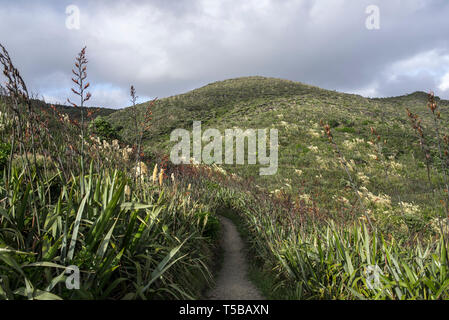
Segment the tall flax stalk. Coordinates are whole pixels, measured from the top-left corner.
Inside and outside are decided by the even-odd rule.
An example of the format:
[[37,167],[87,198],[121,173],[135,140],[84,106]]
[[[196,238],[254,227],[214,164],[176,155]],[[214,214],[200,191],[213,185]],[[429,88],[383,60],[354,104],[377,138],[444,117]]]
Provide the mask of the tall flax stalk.
[[[447,164],[443,157],[441,142],[440,128],[439,124],[440,114],[433,92],[428,93],[428,102],[427,106],[431,111],[433,116],[436,133],[437,144],[443,177],[445,188],[444,192],[446,200],[444,201],[445,213],[445,217],[448,217],[449,213],[449,188],[448,173],[448,169]],[[443,231],[442,223],[440,221],[440,227]],[[444,238],[444,232],[442,232],[443,240]]]
[[[139,145],[140,138],[140,134],[141,130],[139,128],[140,122],[138,118],[138,112],[136,104],[138,97],[136,94],[136,91],[133,85],[131,85],[130,92],[132,107],[131,109],[132,111],[134,130],[134,143],[136,150],[137,148],[136,159],[136,170],[138,165],[140,165],[140,143]],[[137,179],[137,176],[134,178]]]
[[[35,199],[35,195],[32,191],[38,187],[35,183],[35,175],[39,180],[41,177],[37,163],[35,139],[36,127],[36,117],[32,109],[31,102],[27,87],[20,73],[13,63],[6,48],[0,44],[0,63],[3,67],[3,74],[6,78],[5,86],[9,101],[8,105],[13,114],[12,121],[11,148],[9,158],[7,177],[5,186],[8,191],[12,178],[12,164],[15,154],[16,144],[21,159],[25,174],[28,178],[27,183],[29,187],[28,194],[32,200],[30,207],[32,210],[32,230],[30,233],[35,242],[40,237],[39,218],[37,205]],[[33,156],[33,165],[32,167],[29,157],[30,152]]]
[[84,113],[84,103],[88,101],[91,97],[91,93],[86,91],[91,84],[87,81],[87,65],[88,61],[86,57],[86,47],[84,47],[78,54],[75,59],[75,67],[72,71],[76,78],[72,78],[72,82],[74,83],[75,87],[71,89],[74,94],[78,96],[80,100],[79,105],[73,102],[68,99],[67,100],[73,107],[80,108],[81,116],[81,122],[80,126],[81,136],[81,177],[80,181],[81,187],[82,192],[84,192],[84,181],[83,177],[85,173],[84,166],[84,152],[85,136]]
[[[133,141],[136,152],[136,167],[135,165],[136,173],[139,169],[139,176],[142,172],[141,163],[141,159],[143,139],[145,132],[149,130],[151,125],[152,115],[152,108],[157,100],[157,98],[149,102],[144,112],[143,119],[139,119],[140,116],[137,105],[136,105],[138,97],[135,88],[132,84],[130,90],[131,104],[132,102],[131,112],[133,119],[134,134]],[[137,180],[137,174],[136,175]]]
[[13,64],[8,52],[4,46],[0,44],[0,62],[3,67],[3,73],[7,80],[5,85],[10,101],[8,105],[13,114],[13,131],[11,144],[12,144],[11,152],[9,161],[8,180],[9,182],[11,175],[10,169],[13,158],[15,148],[17,143],[20,150],[23,154],[22,160],[26,162],[26,166],[29,177],[31,180],[31,173],[29,167],[29,161],[27,152],[27,148],[25,145],[25,137],[24,132],[27,121],[23,118],[28,115],[27,110],[23,110],[23,104],[30,106],[28,91],[24,81],[19,72]]
[[434,93],[430,92],[428,95],[428,106],[432,113],[436,132],[436,136],[438,149],[441,165],[442,173],[443,173],[445,188],[446,186],[445,193],[447,198],[446,205],[446,215],[449,211],[448,209],[449,201],[449,193],[448,170],[447,165],[444,160],[442,151],[441,142],[439,123],[440,115],[437,104],[434,97]]

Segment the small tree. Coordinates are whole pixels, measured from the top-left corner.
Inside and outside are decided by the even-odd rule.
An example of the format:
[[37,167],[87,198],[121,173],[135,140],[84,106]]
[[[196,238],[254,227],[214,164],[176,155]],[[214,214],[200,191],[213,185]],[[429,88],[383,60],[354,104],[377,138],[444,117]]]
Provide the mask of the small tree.
[[90,127],[93,132],[103,140],[108,140],[119,139],[118,130],[112,126],[110,122],[107,121],[107,120],[100,116],[99,116],[91,123]]

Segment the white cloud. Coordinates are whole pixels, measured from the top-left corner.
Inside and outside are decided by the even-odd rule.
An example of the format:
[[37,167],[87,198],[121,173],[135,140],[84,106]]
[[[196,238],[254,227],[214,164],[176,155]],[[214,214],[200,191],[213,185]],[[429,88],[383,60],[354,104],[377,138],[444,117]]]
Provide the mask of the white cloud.
[[436,75],[441,74],[445,69],[449,69],[449,54],[436,49],[432,49],[427,51],[421,52],[415,55],[393,63],[389,70],[392,75],[405,74],[413,75],[423,71],[424,70],[430,71]]
[[[92,104],[115,107],[129,105],[128,93],[130,84],[134,84],[142,97],[169,96],[215,81],[238,76],[255,75],[271,76],[304,82],[326,88],[371,95],[400,95],[419,89],[440,88],[442,94],[449,99],[449,92],[444,85],[443,76],[449,72],[449,45],[446,32],[449,28],[449,2],[440,0],[381,1],[377,0],[352,1],[348,0],[252,0],[248,1],[232,0],[225,1],[193,0],[168,1],[160,0],[144,1],[79,1],[81,24],[79,31],[65,29],[65,6],[74,1],[10,1],[0,0],[0,27],[2,39],[32,90],[64,102],[70,94],[71,68],[75,54],[86,44],[89,63],[88,74],[92,87]],[[380,6],[381,22],[380,30],[370,31],[365,28],[366,6],[372,4]]]
[[352,93],[360,95],[366,97],[374,97],[378,96],[377,85],[378,84],[372,84],[371,86],[359,89],[347,91],[348,93]]
[[447,91],[449,88],[449,72],[448,72],[441,78],[440,83],[438,88],[442,91]]
[[405,94],[415,91],[433,91],[444,98],[449,97],[445,91],[444,86],[445,81],[444,74],[449,73],[449,50],[435,49],[431,49],[420,52],[416,54],[394,62],[384,68],[377,76],[377,91],[389,96]]

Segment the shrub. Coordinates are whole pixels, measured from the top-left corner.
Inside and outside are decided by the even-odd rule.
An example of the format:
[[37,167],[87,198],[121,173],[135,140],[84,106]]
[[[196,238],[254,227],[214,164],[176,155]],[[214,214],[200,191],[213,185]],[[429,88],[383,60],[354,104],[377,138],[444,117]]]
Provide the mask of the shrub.
[[92,131],[97,135],[103,140],[110,140],[117,139],[119,138],[118,129],[112,126],[111,123],[104,119],[103,117],[99,116],[92,122],[91,127]]
[[329,119],[329,124],[331,128],[334,128],[339,126],[340,124],[337,120],[333,119],[331,119],[330,121]]

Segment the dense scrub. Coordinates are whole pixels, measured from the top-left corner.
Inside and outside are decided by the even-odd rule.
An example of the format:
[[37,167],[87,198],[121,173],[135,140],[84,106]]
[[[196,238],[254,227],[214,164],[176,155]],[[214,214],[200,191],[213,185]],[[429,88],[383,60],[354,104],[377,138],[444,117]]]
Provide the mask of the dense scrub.
[[[251,254],[262,273],[274,279],[265,294],[281,299],[449,299],[449,280],[448,265],[449,257],[447,241],[440,235],[409,239],[408,241],[400,240],[391,234],[384,234],[369,226],[366,221],[356,221],[345,224],[341,223],[337,224],[322,213],[315,207],[304,204],[294,209],[289,202],[259,191],[249,184],[220,170],[214,171],[208,168],[200,168],[191,176],[200,190],[193,195],[203,202],[215,203],[216,208],[226,208],[236,213],[247,232],[251,247]],[[183,177],[190,176],[186,170],[181,170]]]
[[[90,126],[92,113],[82,105],[89,98],[86,68],[85,49],[77,56],[73,93],[81,99],[79,105],[73,103],[73,109],[78,110],[79,117],[73,119],[60,108],[35,105],[18,70],[14,66],[6,50],[1,46],[0,61],[7,79],[6,88],[0,102],[1,153],[2,169],[0,184],[0,299],[192,299],[201,297],[202,292],[212,281],[210,270],[218,229],[209,207],[190,198],[188,189],[178,188],[175,180],[170,180],[166,166],[162,161],[149,163],[137,150],[136,146],[128,146],[108,135],[109,131]],[[73,283],[76,290],[65,284],[74,267],[81,272],[78,284]],[[151,173],[147,167],[155,168]]]

